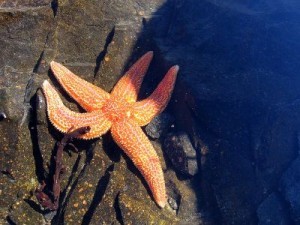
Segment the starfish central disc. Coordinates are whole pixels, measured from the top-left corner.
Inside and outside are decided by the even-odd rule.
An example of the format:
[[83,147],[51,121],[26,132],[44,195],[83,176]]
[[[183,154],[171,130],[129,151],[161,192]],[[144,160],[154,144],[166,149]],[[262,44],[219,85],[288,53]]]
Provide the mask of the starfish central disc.
[[111,122],[116,122],[125,118],[129,118],[131,116],[130,107],[130,103],[129,103],[125,101],[120,98],[111,97],[110,99],[106,101],[102,108],[102,111]]

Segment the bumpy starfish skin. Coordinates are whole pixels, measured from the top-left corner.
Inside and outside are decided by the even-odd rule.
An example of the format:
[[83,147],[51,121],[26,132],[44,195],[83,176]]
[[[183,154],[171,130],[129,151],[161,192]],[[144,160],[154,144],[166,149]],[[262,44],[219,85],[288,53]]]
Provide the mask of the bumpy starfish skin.
[[89,139],[93,138],[98,137],[105,133],[109,130],[111,126],[111,122],[106,118],[105,113],[100,110],[96,110],[91,112],[85,113],[80,113],[74,112],[68,109],[63,103],[55,89],[52,87],[48,81],[44,81],[43,86],[43,90],[46,97],[47,103],[47,109],[49,118],[52,124],[61,132],[66,133],[77,129],[83,127],[88,126],[90,127],[90,131],[84,135],[80,137],[84,139]]
[[139,170],[147,182],[153,194],[154,198],[159,206],[164,207],[166,202],[166,195],[164,179],[163,173],[158,156],[155,150],[150,142],[139,126],[134,120],[128,119],[124,119],[113,124],[111,130],[112,136],[121,149],[125,152]]
[[175,84],[177,73],[180,67],[176,66],[171,67],[163,79],[154,91],[147,99],[140,101],[136,101],[142,82],[153,56],[153,52],[148,52],[135,63],[118,82],[110,94],[77,76],[60,64],[55,62],[50,63],[51,68],[56,78],[70,96],[78,102],[87,112],[83,113],[74,112],[70,110],[64,105],[57,92],[48,81],[44,81],[42,88],[47,101],[47,110],[50,121],[59,131],[66,133],[81,127],[90,126],[90,131],[80,136],[81,139],[90,139],[98,137],[105,133],[110,129],[113,138],[118,145],[128,156],[144,177],[153,195],[154,199],[159,206],[163,208],[166,203],[166,195],[165,184],[162,170],[158,155],[150,142],[140,127],[147,124],[157,115],[164,110],[171,96]]

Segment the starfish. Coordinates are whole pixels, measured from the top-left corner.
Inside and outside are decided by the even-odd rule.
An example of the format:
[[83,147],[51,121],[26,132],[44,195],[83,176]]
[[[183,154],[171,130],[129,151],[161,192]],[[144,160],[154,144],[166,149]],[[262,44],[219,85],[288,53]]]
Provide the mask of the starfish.
[[110,94],[98,87],[82,79],[60,64],[53,61],[50,64],[53,73],[60,84],[65,90],[86,112],[82,113],[72,111],[65,106],[60,98],[58,93],[52,85],[46,80],[43,82],[42,87],[47,103],[47,111],[49,119],[54,126],[61,132],[66,133],[82,127],[90,127],[89,131],[76,137],[82,139],[91,139],[99,137],[110,130],[113,138],[116,143],[126,154],[130,158],[141,173],[148,185],[158,206],[162,208],[166,205],[166,196],[165,183],[162,168],[157,153],[149,140],[140,127],[147,125],[153,118],[164,110],[170,99],[175,83],[179,66],[176,65],[171,67],[157,87],[149,97],[141,101],[137,101],[137,97],[143,80],[153,56],[153,52],[147,52],[134,64],[130,68],[125,74],[117,83]]

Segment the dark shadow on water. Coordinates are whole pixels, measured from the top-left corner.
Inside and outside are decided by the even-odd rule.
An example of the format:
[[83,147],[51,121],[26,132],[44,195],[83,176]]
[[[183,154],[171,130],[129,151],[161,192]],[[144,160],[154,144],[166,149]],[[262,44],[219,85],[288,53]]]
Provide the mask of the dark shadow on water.
[[52,0],[51,3],[51,9],[52,7],[54,18],[57,14],[57,12],[59,5],[58,0]]
[[24,199],[25,202],[35,211],[41,214],[44,214],[48,212],[43,211],[40,206],[39,204],[38,204],[34,201],[30,199]]
[[8,225],[17,225],[11,218],[10,216],[7,216],[6,219]]
[[96,78],[98,77],[96,77],[101,66],[101,64],[106,54],[107,54],[108,48],[112,41],[114,37],[115,32],[115,28],[114,26],[107,36],[105,44],[102,51],[99,53],[96,59],[96,66],[94,70],[94,81]]
[[114,207],[116,214],[116,218],[118,222],[122,225],[124,225],[124,223],[123,219],[122,214],[119,203],[119,197],[120,193],[118,193],[115,199],[113,207]]
[[44,166],[44,162],[39,144],[37,126],[37,109],[36,105],[37,99],[37,94],[35,94],[30,100],[30,104],[32,109],[31,112],[30,117],[30,121],[28,127],[30,133],[33,149],[33,155],[35,163],[35,172],[38,179],[40,183],[45,180],[45,178],[46,172]]
[[112,138],[110,131],[102,136],[104,138],[102,139],[103,149],[104,151],[111,161],[116,162],[120,162],[121,152],[119,148]]

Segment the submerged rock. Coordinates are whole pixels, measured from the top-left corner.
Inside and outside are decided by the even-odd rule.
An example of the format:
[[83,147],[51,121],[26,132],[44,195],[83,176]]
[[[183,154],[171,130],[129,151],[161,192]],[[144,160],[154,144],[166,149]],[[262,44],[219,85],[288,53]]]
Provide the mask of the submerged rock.
[[291,223],[288,219],[287,209],[285,207],[284,203],[280,200],[276,194],[273,193],[265,199],[260,205],[257,210],[258,222],[259,225],[288,225]]
[[[210,202],[215,204],[219,210],[214,211],[214,215],[220,214],[220,220],[215,224],[233,224],[242,225],[257,224],[256,213],[266,194],[278,191],[278,184],[282,174],[291,164],[298,154],[297,137],[299,130],[299,100],[300,66],[299,62],[300,38],[299,22],[300,3],[293,1],[262,1],[214,0],[200,1],[186,0],[184,1],[168,1],[164,9],[169,6],[172,10],[168,11],[173,19],[166,21],[154,18],[148,25],[152,27],[157,46],[166,60],[180,63],[179,80],[172,104],[176,118],[176,124],[180,124],[179,130],[185,130],[191,138],[196,134],[207,147],[206,151],[201,151],[201,176],[214,191],[209,192]],[[287,207],[289,215],[295,215],[293,209]],[[193,140],[196,149],[200,144]],[[294,191],[293,196],[298,196]]]
[[197,153],[195,149],[194,149],[188,136],[186,133],[181,132],[179,133],[174,133],[170,134],[165,138],[164,143],[164,149],[167,155],[171,161],[174,167],[181,173],[185,175],[189,175],[192,176],[196,174],[197,174],[198,170],[197,157]]
[[286,171],[283,175],[281,179],[280,186],[280,190],[282,194],[284,199],[288,204],[291,213],[291,217],[294,223],[296,224],[300,223],[300,157],[298,157]]
[[157,139],[161,137],[174,122],[174,119],[170,114],[166,113],[161,113],[161,114],[157,116],[146,126],[145,130],[148,136],[149,136],[154,139]]

